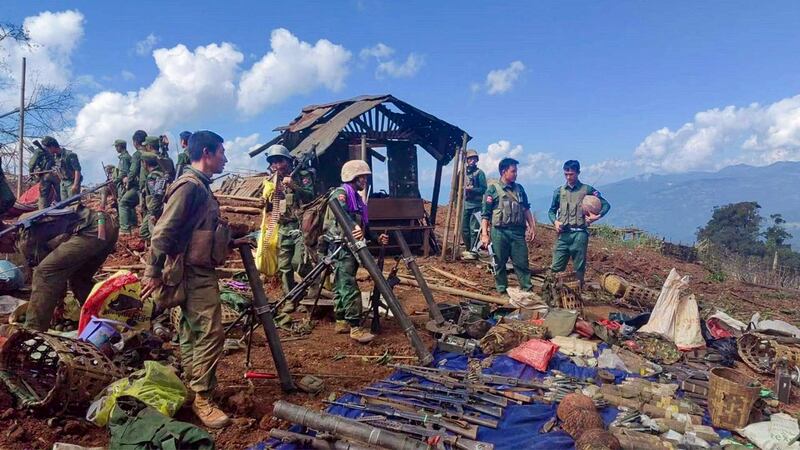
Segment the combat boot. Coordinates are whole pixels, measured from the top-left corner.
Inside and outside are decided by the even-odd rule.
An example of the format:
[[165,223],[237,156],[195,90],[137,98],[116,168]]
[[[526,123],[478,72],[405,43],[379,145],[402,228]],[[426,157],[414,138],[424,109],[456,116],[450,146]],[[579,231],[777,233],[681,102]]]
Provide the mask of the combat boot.
[[475,253],[471,251],[465,251],[461,253],[461,258],[466,261],[473,261],[478,259],[478,255]]
[[206,427],[211,428],[222,428],[230,424],[230,418],[220,409],[214,404],[209,395],[204,395],[198,393],[192,405],[192,410]]
[[337,320],[335,324],[335,332],[338,334],[346,334],[351,331],[350,330],[350,326],[348,322],[343,320]]
[[370,343],[376,336],[372,334],[366,329],[361,327],[352,327],[350,330],[350,338],[362,344]]
[[283,307],[280,312],[286,314],[290,314],[296,311],[296,307],[293,302],[287,302]]

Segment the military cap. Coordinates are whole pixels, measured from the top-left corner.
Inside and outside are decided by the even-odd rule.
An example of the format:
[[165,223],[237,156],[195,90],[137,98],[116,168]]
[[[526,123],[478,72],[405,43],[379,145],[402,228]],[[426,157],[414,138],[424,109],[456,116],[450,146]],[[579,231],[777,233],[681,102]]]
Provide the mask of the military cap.
[[144,140],[143,144],[146,145],[152,145],[156,147],[158,147],[160,142],[160,138],[157,136],[147,136]]
[[142,161],[147,162],[153,163],[158,161],[158,155],[152,152],[142,152],[140,157]]
[[54,147],[59,147],[59,145],[58,141],[54,138],[50,136],[45,136],[41,141],[42,146],[46,148],[47,147],[51,147],[56,146]]
[[125,147],[126,145],[126,141],[122,139],[116,139],[114,142],[113,146],[115,147],[117,146],[121,146]]

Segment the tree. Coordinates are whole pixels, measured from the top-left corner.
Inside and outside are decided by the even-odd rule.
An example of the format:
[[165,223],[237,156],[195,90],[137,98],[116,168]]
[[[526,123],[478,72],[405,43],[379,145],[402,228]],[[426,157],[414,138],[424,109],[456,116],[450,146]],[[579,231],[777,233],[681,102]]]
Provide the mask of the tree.
[[756,202],[742,202],[715,207],[711,218],[705,227],[699,228],[697,234],[698,241],[706,241],[733,253],[745,256],[763,256],[765,252],[764,243],[759,240],[761,236],[761,224],[763,220],[759,213],[760,205]]
[[785,226],[786,220],[782,218],[782,214],[773,214],[769,217],[774,222],[771,226],[767,228],[763,235],[764,236],[767,249],[775,251],[774,250],[785,248],[790,248],[790,245],[785,243],[794,236],[785,230]]

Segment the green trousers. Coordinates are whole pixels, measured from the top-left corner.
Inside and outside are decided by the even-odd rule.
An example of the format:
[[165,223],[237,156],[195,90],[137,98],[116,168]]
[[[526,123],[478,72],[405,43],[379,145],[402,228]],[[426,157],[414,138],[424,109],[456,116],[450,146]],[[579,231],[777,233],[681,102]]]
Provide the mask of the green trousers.
[[76,235],[72,236],[49,253],[33,271],[31,295],[26,314],[25,326],[41,331],[46,331],[50,326],[53,313],[59,302],[63,301],[69,285],[80,305],[85,302],[94,284],[93,277],[114,249],[117,239],[117,227],[107,227],[107,240],[101,240],[95,237]]
[[570,257],[573,263],[573,268],[578,279],[583,283],[586,265],[586,257],[589,237],[588,232],[582,230],[580,231],[569,231],[560,233],[554,247],[551,268],[552,272],[563,272],[566,268]]
[[71,191],[74,181],[72,180],[63,180],[60,184],[60,195],[62,200],[66,199],[74,195]]
[[497,268],[495,275],[496,291],[501,294],[506,293],[508,285],[508,279],[506,265],[509,258],[511,258],[515,274],[523,291],[530,291],[532,288],[530,271],[529,266],[527,242],[525,240],[525,229],[521,227],[511,227],[505,228],[491,227],[491,240]]
[[139,194],[138,189],[131,188],[124,191],[118,201],[120,227],[120,231],[124,233],[130,233],[133,228],[137,226],[138,222],[136,211],[136,207],[139,202]]
[[150,222],[152,217],[149,211],[143,213],[143,217],[140,226],[140,235],[141,239],[145,241],[149,241],[153,227]]
[[49,206],[48,200],[53,200],[53,199],[49,197],[54,194],[56,198],[54,200],[60,200],[60,186],[58,180],[58,178],[50,174],[48,174],[41,177],[39,181],[39,198],[37,202],[38,209],[42,209]]
[[466,251],[472,251],[478,239],[478,231],[480,228],[480,222],[475,216],[475,212],[480,212],[481,206],[479,205],[475,207],[465,206],[462,216],[462,239]]
[[343,249],[335,256],[334,273],[334,311],[336,320],[346,320],[352,326],[357,326],[361,323],[362,306],[361,293],[356,278],[356,273],[359,266],[358,258],[348,249]]
[[221,304],[217,277],[214,269],[185,266],[185,278],[187,299],[181,306],[181,317],[179,331],[179,338],[183,373],[190,389],[198,393],[206,393],[212,391],[216,385],[216,368],[224,348],[224,332],[222,321]]
[[288,293],[296,285],[294,277],[295,271],[302,276],[307,273],[307,269],[304,256],[305,252],[303,238],[302,234],[299,229],[299,224],[295,223],[280,224],[278,240],[278,254],[277,259],[281,282],[284,294]]

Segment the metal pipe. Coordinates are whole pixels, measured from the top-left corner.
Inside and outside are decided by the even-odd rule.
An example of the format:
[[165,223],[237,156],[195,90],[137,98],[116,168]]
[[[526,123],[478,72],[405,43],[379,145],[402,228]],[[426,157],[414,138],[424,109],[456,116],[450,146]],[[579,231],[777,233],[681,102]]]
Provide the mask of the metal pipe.
[[270,437],[281,440],[282,443],[288,443],[295,444],[304,448],[306,447],[319,450],[377,450],[376,447],[358,444],[339,439],[324,439],[311,436],[278,429],[272,429],[269,433]]
[[430,289],[419,267],[416,263],[415,259],[402,233],[398,230],[394,230],[393,234],[402,252],[404,262],[409,269],[413,274],[422,292],[428,307],[430,317],[434,320],[437,325],[442,325],[445,321],[438,306],[434,300]]
[[332,415],[324,412],[317,412],[279,399],[273,406],[273,415],[278,418],[334,435],[356,440],[390,450],[425,450],[429,448],[426,444],[403,435],[389,431],[379,429],[354,420]]
[[25,107],[25,94],[26,72],[26,58],[22,57],[21,79],[20,102],[19,112],[20,116],[19,125],[19,144],[18,142],[19,161],[17,187],[17,197],[19,198],[23,192],[23,180],[24,152],[24,129]]

